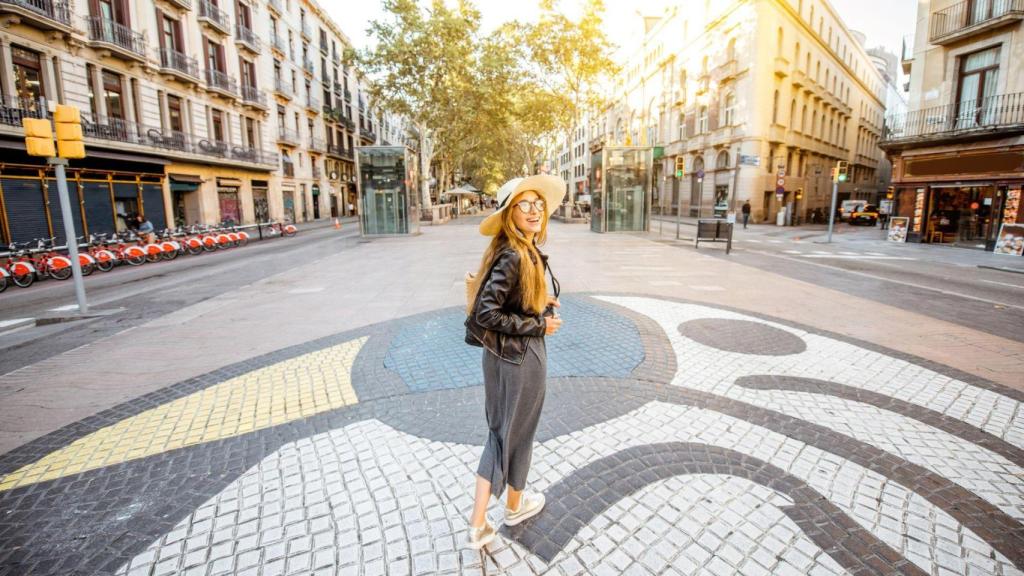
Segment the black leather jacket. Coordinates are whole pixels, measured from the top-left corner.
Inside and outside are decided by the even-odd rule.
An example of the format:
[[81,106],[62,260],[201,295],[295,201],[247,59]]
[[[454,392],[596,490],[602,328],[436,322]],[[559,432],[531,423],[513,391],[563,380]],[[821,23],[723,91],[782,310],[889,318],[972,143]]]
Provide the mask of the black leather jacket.
[[520,256],[514,249],[506,248],[499,253],[495,260],[489,277],[481,288],[476,300],[475,312],[466,319],[466,342],[476,346],[481,346],[506,361],[521,365],[525,356],[528,337],[541,337],[545,335],[546,321],[543,315],[528,312],[523,309],[518,285]]

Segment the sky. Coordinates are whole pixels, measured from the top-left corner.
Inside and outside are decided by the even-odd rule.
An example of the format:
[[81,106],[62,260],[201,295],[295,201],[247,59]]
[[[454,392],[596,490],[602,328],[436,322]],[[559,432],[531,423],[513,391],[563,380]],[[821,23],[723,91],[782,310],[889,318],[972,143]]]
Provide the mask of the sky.
[[[831,0],[832,5],[849,28],[864,32],[867,36],[867,47],[883,46],[899,56],[902,37],[913,33],[918,0]],[[368,41],[365,32],[369,22],[384,16],[381,0],[318,0],[357,47],[364,47]],[[605,19],[609,38],[618,45],[627,44],[630,33],[637,28],[638,10],[648,15],[659,15],[667,4],[686,4],[689,0],[605,0],[607,11]],[[535,19],[538,12],[536,0],[476,0],[476,5],[482,14],[484,30],[493,29],[503,22],[516,19],[525,20]],[[576,4],[575,0],[562,0],[566,7]]]

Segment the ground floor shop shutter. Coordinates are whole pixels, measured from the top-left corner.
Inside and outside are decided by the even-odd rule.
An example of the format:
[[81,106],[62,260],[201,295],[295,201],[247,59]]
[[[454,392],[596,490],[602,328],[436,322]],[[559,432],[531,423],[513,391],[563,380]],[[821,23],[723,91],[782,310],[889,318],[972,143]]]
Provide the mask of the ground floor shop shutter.
[[232,224],[238,224],[241,222],[240,211],[237,188],[220,188],[218,191],[218,197],[220,209],[220,221]]
[[82,182],[83,193],[85,198],[85,210],[89,233],[110,233],[115,231],[113,216],[113,207],[111,203],[109,184],[105,182]]
[[50,237],[46,216],[41,181],[37,179],[3,178],[0,182],[2,184],[8,224],[13,242],[23,242]]
[[166,213],[162,185],[158,183],[148,183],[142,185],[143,195],[143,210],[147,219],[152,223],[156,231],[160,231],[167,227]]
[[[47,180],[49,204],[53,230],[53,235],[57,237],[57,245],[66,245],[66,239],[57,183],[55,179]],[[67,185],[72,218],[76,237],[84,235],[81,219],[80,202],[77,182],[69,181]]]

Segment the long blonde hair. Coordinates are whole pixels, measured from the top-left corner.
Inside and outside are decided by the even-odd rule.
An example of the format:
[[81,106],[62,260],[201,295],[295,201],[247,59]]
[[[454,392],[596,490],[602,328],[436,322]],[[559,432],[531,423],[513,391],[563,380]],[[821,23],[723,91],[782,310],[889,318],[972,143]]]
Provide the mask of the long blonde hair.
[[526,311],[538,314],[545,309],[547,302],[547,288],[545,278],[544,266],[537,248],[545,243],[548,223],[547,209],[543,211],[541,222],[541,230],[536,234],[532,245],[515,225],[512,216],[517,196],[508,200],[508,207],[503,210],[500,230],[492,239],[484,253],[480,267],[471,283],[471,292],[473,296],[468,305],[467,314],[472,312],[471,308],[481,287],[483,279],[500,252],[508,246],[517,252],[520,261],[518,283],[522,305]]

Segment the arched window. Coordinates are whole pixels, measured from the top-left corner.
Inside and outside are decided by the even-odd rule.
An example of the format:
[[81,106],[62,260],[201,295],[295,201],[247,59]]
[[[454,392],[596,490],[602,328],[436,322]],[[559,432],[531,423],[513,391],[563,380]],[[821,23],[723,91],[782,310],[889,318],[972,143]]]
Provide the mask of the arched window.
[[729,166],[729,155],[727,151],[723,150],[718,155],[716,161],[716,169],[727,169]]
[[800,52],[800,43],[796,41],[794,53],[793,62],[794,67],[798,65]]
[[777,45],[776,54],[781,55],[783,54],[784,35],[783,28],[779,26],[777,33]]
[[807,128],[807,106],[805,103],[802,108],[800,128],[801,132],[806,132]]
[[774,93],[773,99],[772,120],[773,125],[778,123],[778,110],[780,94],[777,88]]
[[820,70],[821,72],[821,62],[820,60],[816,62],[816,64],[815,81],[820,83],[821,79]]
[[728,61],[735,60],[736,58],[736,38],[731,38],[728,43],[726,55]]
[[794,98],[791,103],[789,118],[789,124],[792,129],[796,130],[796,109],[797,103]]
[[808,76],[810,74],[811,62],[811,54],[809,49],[808,51],[805,60],[805,72]]
[[731,126],[735,124],[735,116],[736,98],[734,93],[730,92],[725,97],[724,102],[722,120],[722,124],[726,126]]

